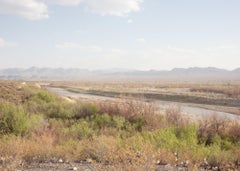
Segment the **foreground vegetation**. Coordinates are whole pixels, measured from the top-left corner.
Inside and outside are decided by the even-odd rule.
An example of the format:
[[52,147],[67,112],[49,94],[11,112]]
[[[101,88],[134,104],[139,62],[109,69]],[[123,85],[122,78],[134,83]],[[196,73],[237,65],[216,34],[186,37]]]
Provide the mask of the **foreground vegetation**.
[[[240,127],[239,123],[232,122],[213,118],[198,124],[183,120],[178,109],[166,109],[165,115],[159,115],[156,110],[153,104],[133,99],[122,99],[117,102],[109,101],[101,101],[90,103],[85,103],[78,101],[75,103],[71,103],[35,86],[24,85],[15,87],[19,90],[2,94],[5,96],[0,101],[0,169],[13,170],[17,168],[26,168],[30,163],[37,162],[45,162],[54,159],[61,159],[64,161],[72,161],[76,162],[87,161],[89,162],[100,170],[108,170],[108,166],[112,166],[117,170],[155,170],[157,165],[162,165],[169,164],[187,168],[191,170],[196,170],[200,167],[206,169],[234,170],[240,167],[240,135],[239,131]],[[8,83],[1,83],[2,87],[14,86]],[[16,100],[16,94],[11,94],[12,92],[19,93],[20,100]]]

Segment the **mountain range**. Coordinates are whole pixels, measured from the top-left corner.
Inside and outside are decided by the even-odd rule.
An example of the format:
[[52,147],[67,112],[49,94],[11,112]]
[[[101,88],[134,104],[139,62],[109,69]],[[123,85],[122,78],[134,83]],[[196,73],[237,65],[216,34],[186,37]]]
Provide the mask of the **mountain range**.
[[27,69],[19,68],[14,68],[0,69],[0,79],[7,80],[5,79],[14,80],[45,81],[51,80],[56,81],[80,81],[82,80],[87,81],[116,80],[159,80],[177,80],[175,81],[181,80],[186,81],[193,80],[204,80],[208,81],[213,80],[235,80],[240,81],[240,68],[235,69],[233,70],[229,70],[211,67],[207,67],[203,68],[199,67],[183,68],[175,68],[169,71],[165,70],[149,70],[145,71],[137,70],[115,69],[103,70],[92,70],[73,68],[42,68],[32,67]]

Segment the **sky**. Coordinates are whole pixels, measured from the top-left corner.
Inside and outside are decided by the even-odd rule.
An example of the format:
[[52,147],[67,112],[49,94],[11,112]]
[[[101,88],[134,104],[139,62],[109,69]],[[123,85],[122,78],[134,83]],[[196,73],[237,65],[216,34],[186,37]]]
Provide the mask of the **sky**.
[[223,68],[231,70],[240,67],[240,0],[0,0],[0,69],[17,67],[18,68],[38,67],[65,68],[80,68],[93,70],[100,69],[109,69],[168,70],[175,68],[200,67],[214,67]]

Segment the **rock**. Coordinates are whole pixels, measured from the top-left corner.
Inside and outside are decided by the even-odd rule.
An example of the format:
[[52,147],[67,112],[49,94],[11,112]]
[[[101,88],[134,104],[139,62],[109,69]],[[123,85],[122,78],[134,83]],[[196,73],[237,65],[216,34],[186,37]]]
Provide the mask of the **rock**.
[[169,164],[165,161],[161,160],[157,160],[156,163],[158,165],[166,165]]
[[61,158],[57,161],[60,163],[63,163],[63,160]]
[[5,162],[6,158],[2,157],[1,156],[0,161],[1,164]]
[[130,158],[127,158],[128,161],[131,165],[132,163],[132,158],[128,157]]
[[181,162],[180,166],[182,167],[186,167],[187,169],[189,162],[189,160],[188,160]]
[[47,160],[47,164],[48,162],[53,163],[58,163],[59,160],[55,157],[51,158],[53,159]]
[[189,169],[182,167],[170,166],[172,165],[168,164],[166,165],[162,166],[164,165],[159,165],[157,169],[154,171],[186,171]]
[[77,167],[72,167],[72,168],[68,170],[72,170],[77,171]]
[[89,158],[85,161],[89,164],[91,164],[93,162],[92,159]]
[[240,160],[236,160],[235,162],[235,166],[239,167],[240,165]]
[[139,151],[136,152],[136,157],[140,158],[141,156],[141,152]]

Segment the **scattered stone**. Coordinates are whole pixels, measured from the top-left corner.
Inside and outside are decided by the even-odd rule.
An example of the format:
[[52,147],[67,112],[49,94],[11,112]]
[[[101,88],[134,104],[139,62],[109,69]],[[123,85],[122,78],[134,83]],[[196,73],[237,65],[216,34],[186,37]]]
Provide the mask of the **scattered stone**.
[[136,152],[136,157],[140,158],[141,156],[141,152],[139,151]]
[[178,153],[176,152],[174,154],[175,156],[175,160],[177,163],[178,159]]
[[128,157],[130,158],[127,159],[130,164],[132,164],[132,158]]
[[58,163],[60,161],[55,157],[52,158],[52,159],[45,161],[48,163]]
[[71,170],[77,171],[77,167],[73,167],[73,169]]
[[210,169],[210,166],[205,157],[204,160],[200,165],[200,168],[206,169]]
[[61,158],[57,161],[60,163],[63,163],[63,160]]
[[86,163],[91,164],[93,162],[92,159],[88,158],[86,161]]
[[68,170],[78,171],[76,170],[78,170],[77,167],[73,167],[69,169]]
[[240,160],[236,160],[235,163],[235,164],[237,167],[237,169],[240,165]]
[[172,166],[169,164],[165,165],[159,165],[157,169],[154,171],[188,171],[188,169],[183,167],[180,167]]
[[156,164],[159,165],[166,165],[169,164],[165,161],[161,160],[157,160]]
[[1,157],[0,160],[0,164],[4,163],[6,159],[7,158]]
[[187,169],[189,162],[189,160],[187,160],[182,162],[181,163],[181,167],[186,167]]

